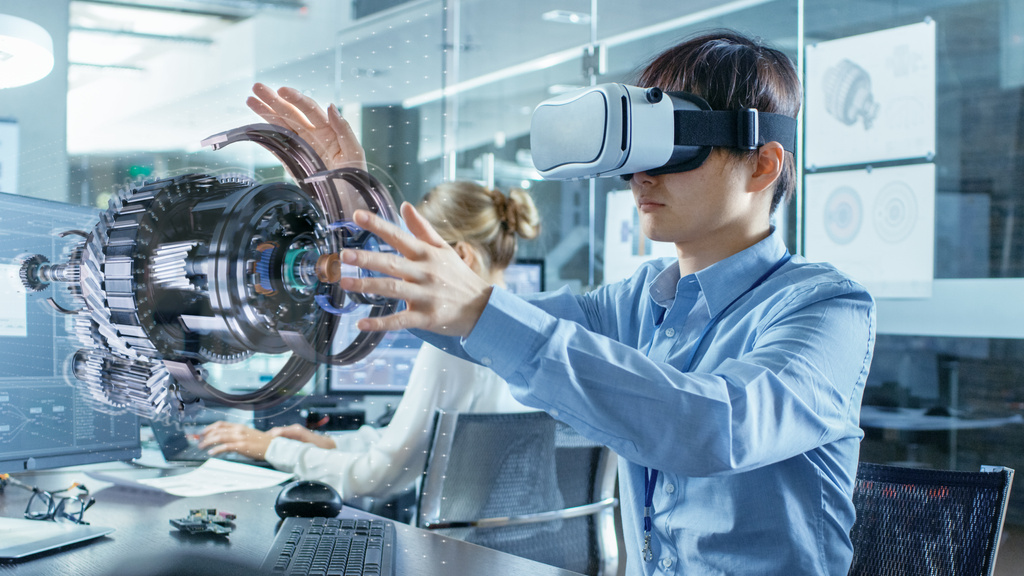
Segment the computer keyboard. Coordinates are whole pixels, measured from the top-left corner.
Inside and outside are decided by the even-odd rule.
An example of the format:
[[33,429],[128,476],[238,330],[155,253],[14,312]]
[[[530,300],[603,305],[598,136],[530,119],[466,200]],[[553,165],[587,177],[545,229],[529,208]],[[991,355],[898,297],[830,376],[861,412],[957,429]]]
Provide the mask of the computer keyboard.
[[384,520],[288,517],[284,520],[261,567],[264,572],[269,574],[323,576],[394,576],[395,529],[392,523]]

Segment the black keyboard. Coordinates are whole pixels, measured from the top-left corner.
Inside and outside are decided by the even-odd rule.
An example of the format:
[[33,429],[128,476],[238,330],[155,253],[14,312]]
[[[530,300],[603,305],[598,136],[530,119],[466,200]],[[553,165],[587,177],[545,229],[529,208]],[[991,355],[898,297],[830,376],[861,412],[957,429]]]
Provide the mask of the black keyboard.
[[395,529],[392,523],[384,520],[324,518],[303,518],[291,517],[284,520],[261,567],[267,574],[333,576],[394,576]]

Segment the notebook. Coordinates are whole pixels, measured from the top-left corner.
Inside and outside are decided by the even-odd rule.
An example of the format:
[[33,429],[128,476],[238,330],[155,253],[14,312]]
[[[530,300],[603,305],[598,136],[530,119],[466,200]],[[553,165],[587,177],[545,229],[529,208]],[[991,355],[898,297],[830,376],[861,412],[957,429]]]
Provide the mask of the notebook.
[[64,523],[16,518],[0,517],[0,560],[6,561],[19,560],[38,553],[98,538],[114,532],[113,528],[90,525]]
[[149,422],[155,439],[159,445],[162,455],[167,462],[204,462],[211,458],[219,458],[230,461],[266,467],[271,467],[267,462],[232,453],[220,454],[212,457],[206,450],[199,448],[197,440],[186,433],[181,423],[164,421],[153,419]]

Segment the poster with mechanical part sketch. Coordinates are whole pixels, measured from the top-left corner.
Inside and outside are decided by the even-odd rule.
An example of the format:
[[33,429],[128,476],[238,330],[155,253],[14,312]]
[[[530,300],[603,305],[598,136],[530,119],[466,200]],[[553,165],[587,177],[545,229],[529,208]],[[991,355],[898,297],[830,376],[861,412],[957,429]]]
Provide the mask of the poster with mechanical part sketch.
[[805,191],[805,255],[808,260],[829,262],[868,288],[875,298],[930,297],[934,271],[935,165],[929,163],[865,170],[841,171],[807,175]]
[[804,88],[806,96],[804,165],[810,172],[818,168],[927,157],[932,157],[935,151],[936,77],[935,41],[935,23],[929,19],[924,22],[810,45],[806,49],[806,67]]
[[627,278],[644,262],[655,258],[676,256],[674,245],[666,242],[654,242],[644,236],[640,228],[638,211],[631,190],[610,192],[607,194],[604,252],[604,283],[607,284]]

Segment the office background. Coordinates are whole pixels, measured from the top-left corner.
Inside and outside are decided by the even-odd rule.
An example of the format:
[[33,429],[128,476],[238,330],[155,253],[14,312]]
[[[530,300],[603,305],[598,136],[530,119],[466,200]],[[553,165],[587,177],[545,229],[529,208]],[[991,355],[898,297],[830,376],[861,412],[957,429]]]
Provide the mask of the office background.
[[[335,102],[361,135],[372,170],[388,183],[396,200],[416,201],[430,186],[452,177],[474,179],[505,189],[516,185],[531,190],[545,220],[541,238],[521,245],[520,257],[544,259],[545,287],[584,290],[616,276],[608,244],[630,233],[606,209],[625,184],[616,178],[579,182],[540,182],[530,161],[528,129],[532,107],[552,94],[597,82],[628,81],[649,57],[687,35],[706,28],[727,27],[760,36],[788,53],[807,74],[809,47],[926,22],[934,43],[934,152],[921,157],[880,159],[872,168],[930,165],[934,171],[933,189],[914,189],[934,207],[930,249],[906,256],[911,264],[928,259],[933,278],[917,294],[878,298],[878,343],[864,404],[875,408],[862,450],[863,460],[973,470],[985,463],[1024,469],[1024,428],[1012,420],[1024,410],[1024,196],[1024,4],[1013,0],[680,0],[651,2],[596,0],[95,0],[0,0],[0,11],[42,24],[54,40],[55,68],[46,78],[30,85],[0,91],[0,117],[18,126],[17,189],[2,191],[102,208],[115,188],[140,178],[209,170],[251,172],[268,179],[283,178],[279,164],[259,147],[235,146],[215,153],[199,149],[199,141],[213,133],[260,121],[243,105],[253,81],[297,87],[324,104]],[[797,200],[778,218],[793,251],[806,253],[821,216],[809,191],[820,171],[804,165],[803,148]],[[1010,506],[1008,553],[1024,538],[1024,488],[1017,486]],[[276,358],[257,358],[225,379],[275,371]],[[851,162],[850,175],[869,173],[872,162]],[[634,237],[634,255],[659,250]],[[944,420],[919,425],[923,412]]]

